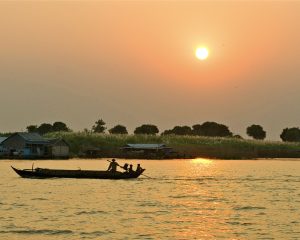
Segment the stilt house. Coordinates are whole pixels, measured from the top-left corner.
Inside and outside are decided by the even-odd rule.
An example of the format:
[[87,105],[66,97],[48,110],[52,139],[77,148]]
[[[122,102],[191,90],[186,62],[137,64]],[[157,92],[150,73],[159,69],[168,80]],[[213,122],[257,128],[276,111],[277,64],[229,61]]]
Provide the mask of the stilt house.
[[67,158],[69,155],[69,145],[62,139],[47,139],[43,138],[40,134],[36,133],[30,133],[18,132],[11,135],[2,141],[0,144],[3,154],[4,155],[11,158]]
[[24,133],[18,132],[20,133],[15,133],[10,136],[4,140],[1,144],[2,148],[7,152],[9,156],[13,156],[23,158],[32,158],[38,157],[36,158],[42,157],[48,154],[47,149],[48,141],[43,138],[42,136],[37,133]]
[[153,158],[167,158],[173,151],[171,147],[168,147],[164,144],[126,144],[125,146],[121,148],[125,154],[129,157],[132,156],[132,157]]

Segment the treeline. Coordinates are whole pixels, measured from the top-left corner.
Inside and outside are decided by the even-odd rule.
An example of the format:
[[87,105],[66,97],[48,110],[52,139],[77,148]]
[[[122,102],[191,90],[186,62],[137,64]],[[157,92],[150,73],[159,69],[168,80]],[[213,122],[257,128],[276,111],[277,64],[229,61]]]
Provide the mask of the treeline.
[[[166,130],[160,133],[162,136],[169,135],[202,136],[211,137],[222,137],[243,138],[237,134],[233,134],[226,125],[214,122],[208,122],[208,121],[201,124],[196,124],[191,127],[189,126],[176,126],[171,129]],[[72,130],[68,127],[66,123],[58,121],[52,124],[48,123],[43,123],[39,125],[30,125],[26,127],[27,132],[36,132],[42,135],[53,132],[71,132]],[[109,134],[129,134],[126,126],[119,124],[109,129],[107,129],[106,124],[103,119],[98,119],[95,123],[90,129],[85,128],[84,131],[86,133],[106,133],[106,129]],[[300,142],[300,130],[297,126],[292,128],[285,128],[280,135],[280,138],[285,142]],[[254,139],[263,140],[266,138],[266,132],[261,125],[254,124],[246,128],[246,134]],[[158,126],[151,124],[144,124],[135,128],[134,133],[135,134],[157,135],[159,132]],[[0,134],[0,135],[5,136],[9,135],[9,133],[4,134]]]
[[47,134],[45,133],[55,132],[59,132],[61,131],[66,132],[71,131],[70,128],[68,128],[66,124],[62,122],[58,121],[59,122],[55,122],[52,124],[46,123],[42,123],[42,124],[38,126],[39,125],[30,125],[26,127],[27,131],[30,132],[36,132],[42,135]]

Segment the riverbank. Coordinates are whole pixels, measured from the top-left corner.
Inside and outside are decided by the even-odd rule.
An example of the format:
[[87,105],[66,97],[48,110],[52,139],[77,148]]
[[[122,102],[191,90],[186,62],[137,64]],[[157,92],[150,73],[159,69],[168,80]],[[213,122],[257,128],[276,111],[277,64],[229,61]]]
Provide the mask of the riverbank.
[[98,149],[98,157],[106,157],[125,158],[127,157],[121,149],[121,147],[129,143],[163,143],[170,147],[182,158],[194,158],[199,157],[225,159],[244,159],[267,158],[300,158],[300,143],[291,143],[272,141],[249,140],[233,138],[218,138],[194,136],[181,136],[169,135],[165,136],[143,135],[124,135],[102,134],[57,132],[48,134],[45,137],[58,138],[64,138],[70,146],[71,157],[78,157],[83,156],[85,149]]

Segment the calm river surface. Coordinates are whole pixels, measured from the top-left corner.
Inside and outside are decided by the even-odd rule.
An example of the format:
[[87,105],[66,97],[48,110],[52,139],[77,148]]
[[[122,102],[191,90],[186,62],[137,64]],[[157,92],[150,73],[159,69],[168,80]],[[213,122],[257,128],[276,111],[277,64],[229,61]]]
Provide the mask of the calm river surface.
[[[20,168],[31,168],[32,161],[0,160],[0,240],[20,239],[24,240],[69,239],[253,239],[300,239],[300,161],[276,160],[241,161],[196,159],[197,160],[134,160],[125,162],[141,163],[146,169],[145,174],[154,179],[143,177],[132,180],[51,179],[47,180],[23,179],[19,177],[10,169],[10,164]],[[107,169],[108,162],[104,160],[87,160],[43,161],[34,161],[36,167],[72,169]],[[118,160],[122,165],[126,160]]]

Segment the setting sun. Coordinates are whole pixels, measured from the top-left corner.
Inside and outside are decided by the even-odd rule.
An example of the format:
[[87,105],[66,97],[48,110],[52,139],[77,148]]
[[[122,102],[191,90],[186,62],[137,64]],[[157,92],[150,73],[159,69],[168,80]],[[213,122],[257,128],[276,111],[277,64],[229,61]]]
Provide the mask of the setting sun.
[[207,58],[209,54],[209,53],[208,49],[204,47],[199,47],[201,48],[197,48],[195,53],[196,57],[200,60],[204,60],[207,59]]

